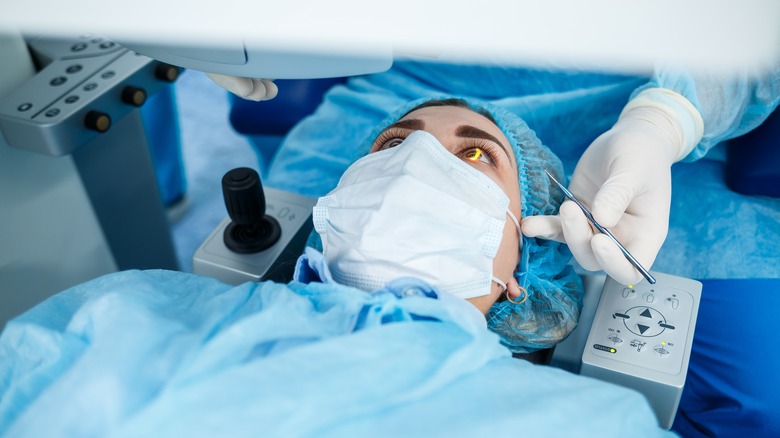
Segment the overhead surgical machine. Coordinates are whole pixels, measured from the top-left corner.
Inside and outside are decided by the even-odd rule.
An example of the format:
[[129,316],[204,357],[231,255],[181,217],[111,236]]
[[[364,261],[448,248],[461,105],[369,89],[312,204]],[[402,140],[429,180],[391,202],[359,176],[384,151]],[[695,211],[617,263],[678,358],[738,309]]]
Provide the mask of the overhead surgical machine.
[[97,35],[84,34],[69,39],[41,37],[11,37],[5,47],[13,48],[5,57],[17,55],[18,65],[23,65],[28,48],[36,67],[28,60],[29,72],[20,76],[13,87],[0,94],[0,198],[2,202],[0,260],[0,324],[60,290],[109,272],[135,268],[177,269],[177,262],[149,148],[149,144],[140,107],[158,94],[166,92],[179,73],[180,68],[153,60]]

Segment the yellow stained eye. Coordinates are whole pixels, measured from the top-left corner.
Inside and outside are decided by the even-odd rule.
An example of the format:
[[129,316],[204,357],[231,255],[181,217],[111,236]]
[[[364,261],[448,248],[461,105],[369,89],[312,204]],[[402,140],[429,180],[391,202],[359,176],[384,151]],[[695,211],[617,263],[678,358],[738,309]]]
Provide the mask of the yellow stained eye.
[[473,161],[481,161],[485,163],[490,164],[491,160],[489,156],[486,155],[484,151],[480,148],[473,148],[466,152],[465,156],[468,160]]

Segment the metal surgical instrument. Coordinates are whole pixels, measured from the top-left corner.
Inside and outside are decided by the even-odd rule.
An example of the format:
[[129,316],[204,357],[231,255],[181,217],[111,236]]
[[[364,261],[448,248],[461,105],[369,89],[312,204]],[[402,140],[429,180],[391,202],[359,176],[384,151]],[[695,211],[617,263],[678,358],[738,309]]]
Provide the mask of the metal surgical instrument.
[[562,190],[566,197],[579,206],[590,223],[600,232],[608,236],[619,248],[628,261],[645,277],[650,284],[655,284],[656,280],[630,253],[617,239],[609,230],[599,224],[594,218],[592,214],[587,207],[574,196],[572,192],[571,192],[559,182],[546,170],[545,171],[550,179]]

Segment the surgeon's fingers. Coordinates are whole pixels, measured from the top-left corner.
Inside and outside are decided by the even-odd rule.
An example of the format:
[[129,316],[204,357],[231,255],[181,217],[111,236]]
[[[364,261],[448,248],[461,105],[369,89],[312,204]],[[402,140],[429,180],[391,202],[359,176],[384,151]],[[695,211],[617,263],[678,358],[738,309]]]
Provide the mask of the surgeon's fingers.
[[617,224],[636,196],[635,179],[635,175],[628,173],[615,176],[611,176],[601,187],[594,197],[591,211],[596,221],[603,226],[607,228],[612,228]]
[[243,97],[252,93],[253,89],[253,84],[251,80],[246,78],[211,73],[207,72],[206,75],[219,86],[238,96]]
[[[618,246],[605,234],[599,234],[594,236],[591,240],[592,249],[596,259],[603,269],[610,277],[623,284],[635,284],[639,282],[644,278],[640,272],[634,267],[624,255]],[[641,246],[633,250],[629,250],[635,258],[644,268],[648,270],[654,259],[652,255],[649,260]]]
[[205,74],[221,87],[244,99],[255,101],[261,101],[273,99],[278,93],[278,88],[274,82],[270,79],[256,79],[210,73]]
[[591,239],[594,233],[586,217],[576,204],[571,201],[565,201],[561,206],[559,214],[561,219],[561,224],[565,240],[578,263],[585,269],[591,271],[596,271],[602,269],[594,255],[591,246]]
[[249,100],[257,101],[261,101],[273,99],[278,94],[278,89],[275,83],[268,79],[252,79],[252,91],[247,95],[242,97]]
[[541,215],[523,218],[521,226],[521,230],[526,237],[536,237],[544,239],[557,241],[565,244],[560,216],[549,216]]
[[275,98],[278,94],[278,88],[274,81],[270,79],[264,79],[262,80],[266,86],[266,99],[269,100]]

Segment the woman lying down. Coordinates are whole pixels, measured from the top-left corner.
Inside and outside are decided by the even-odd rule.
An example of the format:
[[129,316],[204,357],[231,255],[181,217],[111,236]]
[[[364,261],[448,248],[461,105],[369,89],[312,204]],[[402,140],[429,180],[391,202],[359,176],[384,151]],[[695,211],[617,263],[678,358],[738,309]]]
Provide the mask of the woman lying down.
[[313,214],[317,234],[299,261],[291,284],[249,283],[234,287],[203,277],[171,271],[128,271],[105,276],[62,292],[9,323],[0,338],[0,435],[17,436],[480,436],[664,436],[642,395],[626,389],[511,357],[511,352],[527,352],[554,345],[573,329],[579,314],[582,287],[567,263],[567,251],[557,243],[522,238],[519,221],[530,215],[555,213],[561,198],[552,196],[545,169],[562,179],[560,163],[516,115],[475,102],[447,100],[410,103],[381,124],[332,192],[319,200]]

